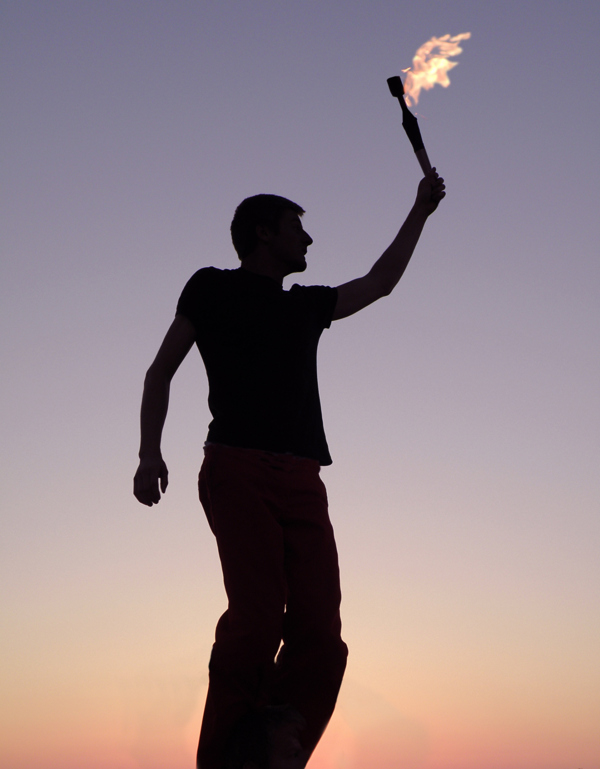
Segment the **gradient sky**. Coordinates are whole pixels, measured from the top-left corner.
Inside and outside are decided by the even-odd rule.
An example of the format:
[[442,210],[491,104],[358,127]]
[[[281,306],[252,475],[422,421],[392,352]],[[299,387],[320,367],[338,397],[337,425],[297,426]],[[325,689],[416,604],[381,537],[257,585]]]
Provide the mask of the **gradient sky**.
[[323,470],[339,544],[343,582],[343,621],[351,656],[338,710],[311,766],[327,769],[600,769],[599,221],[600,103],[596,62],[600,25],[598,2],[318,0],[0,1],[3,199],[1,300],[2,660],[0,767],[17,769],[192,769],[214,625],[225,605],[218,560],[195,490],[208,418],[204,369],[194,350],[176,376],[163,443],[171,484],[159,508],[143,508],[132,497],[142,382],[189,276],[201,266],[236,267],[228,230],[234,208],[246,195],[275,191],[300,202],[313,241],[307,272],[293,281],[336,285],[365,273],[392,239],[412,203],[421,172],[400,126],[400,109],[387,91],[386,78],[409,66],[416,49],[432,36],[470,32],[448,87],[422,92],[417,111],[428,154],[447,182],[448,196],[428,224],[413,260],[394,295],[325,331],[319,353],[321,392],[333,466]]

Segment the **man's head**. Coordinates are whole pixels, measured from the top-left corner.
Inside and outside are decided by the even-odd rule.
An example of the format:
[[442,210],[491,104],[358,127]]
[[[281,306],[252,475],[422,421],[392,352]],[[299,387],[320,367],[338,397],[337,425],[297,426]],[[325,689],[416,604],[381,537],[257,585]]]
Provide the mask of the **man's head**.
[[298,220],[304,212],[301,206],[281,196],[269,194],[260,194],[245,199],[236,209],[231,225],[231,234],[234,247],[241,261],[255,251],[261,240],[261,233],[268,231],[274,235],[278,234],[283,219],[292,218]]

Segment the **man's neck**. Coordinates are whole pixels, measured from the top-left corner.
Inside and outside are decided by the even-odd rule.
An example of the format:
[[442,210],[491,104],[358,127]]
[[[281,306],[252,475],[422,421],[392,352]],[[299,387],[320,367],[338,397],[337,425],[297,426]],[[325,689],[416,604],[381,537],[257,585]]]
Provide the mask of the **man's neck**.
[[255,252],[241,260],[241,268],[249,272],[271,278],[276,281],[279,285],[282,285],[283,279],[287,274],[282,267],[262,255]]

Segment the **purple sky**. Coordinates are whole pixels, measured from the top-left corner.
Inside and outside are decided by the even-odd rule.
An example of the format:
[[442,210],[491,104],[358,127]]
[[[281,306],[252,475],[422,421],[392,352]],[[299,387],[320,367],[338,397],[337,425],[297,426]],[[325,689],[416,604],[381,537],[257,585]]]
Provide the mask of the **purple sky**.
[[[0,763],[15,769],[37,769],[40,760],[26,733],[45,720],[43,702],[55,702],[52,727],[38,728],[47,768],[152,769],[160,746],[177,746],[176,769],[188,765],[215,620],[224,606],[215,548],[194,491],[208,418],[204,371],[193,353],[177,375],[163,444],[172,484],[160,508],[142,509],[132,497],[142,378],[172,317],[186,279],[201,266],[236,267],[228,230],[234,207],[248,194],[275,191],[306,207],[305,226],[315,240],[302,282],[335,285],[365,273],[394,236],[412,202],[420,175],[385,80],[409,66],[416,49],[432,36],[470,31],[447,88],[422,92],[417,111],[428,154],[447,181],[448,196],[429,223],[410,267],[393,295],[325,332],[319,360],[325,424],[335,465],[324,471],[343,567],[345,636],[352,653],[337,735],[354,735],[350,769],[359,769],[367,704],[352,712],[352,692],[368,690],[414,728],[402,746],[423,769],[558,769],[567,766],[600,769],[599,593],[599,236],[598,193],[600,105],[595,67],[600,11],[596,2],[393,2],[157,1],[0,2],[4,220],[1,237],[3,554],[6,739]],[[148,687],[182,678],[190,685],[174,689],[182,714],[176,729],[162,702],[151,717],[144,708]],[[80,755],[111,743],[97,763]],[[68,754],[68,730],[80,735]]]

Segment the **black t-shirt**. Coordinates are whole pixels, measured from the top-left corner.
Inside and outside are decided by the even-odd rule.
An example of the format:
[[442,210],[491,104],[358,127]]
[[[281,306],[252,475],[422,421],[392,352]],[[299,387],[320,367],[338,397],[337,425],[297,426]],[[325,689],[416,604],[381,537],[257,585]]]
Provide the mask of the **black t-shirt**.
[[196,342],[205,364],[209,383],[209,407],[213,418],[209,426],[207,441],[240,447],[260,449],[312,458],[324,465],[332,464],[323,427],[317,379],[317,345],[323,329],[330,326],[337,299],[337,290],[331,287],[294,285],[287,292],[275,280],[242,269],[222,270],[211,267],[197,271],[184,287],[176,311],[190,320],[196,331]]

